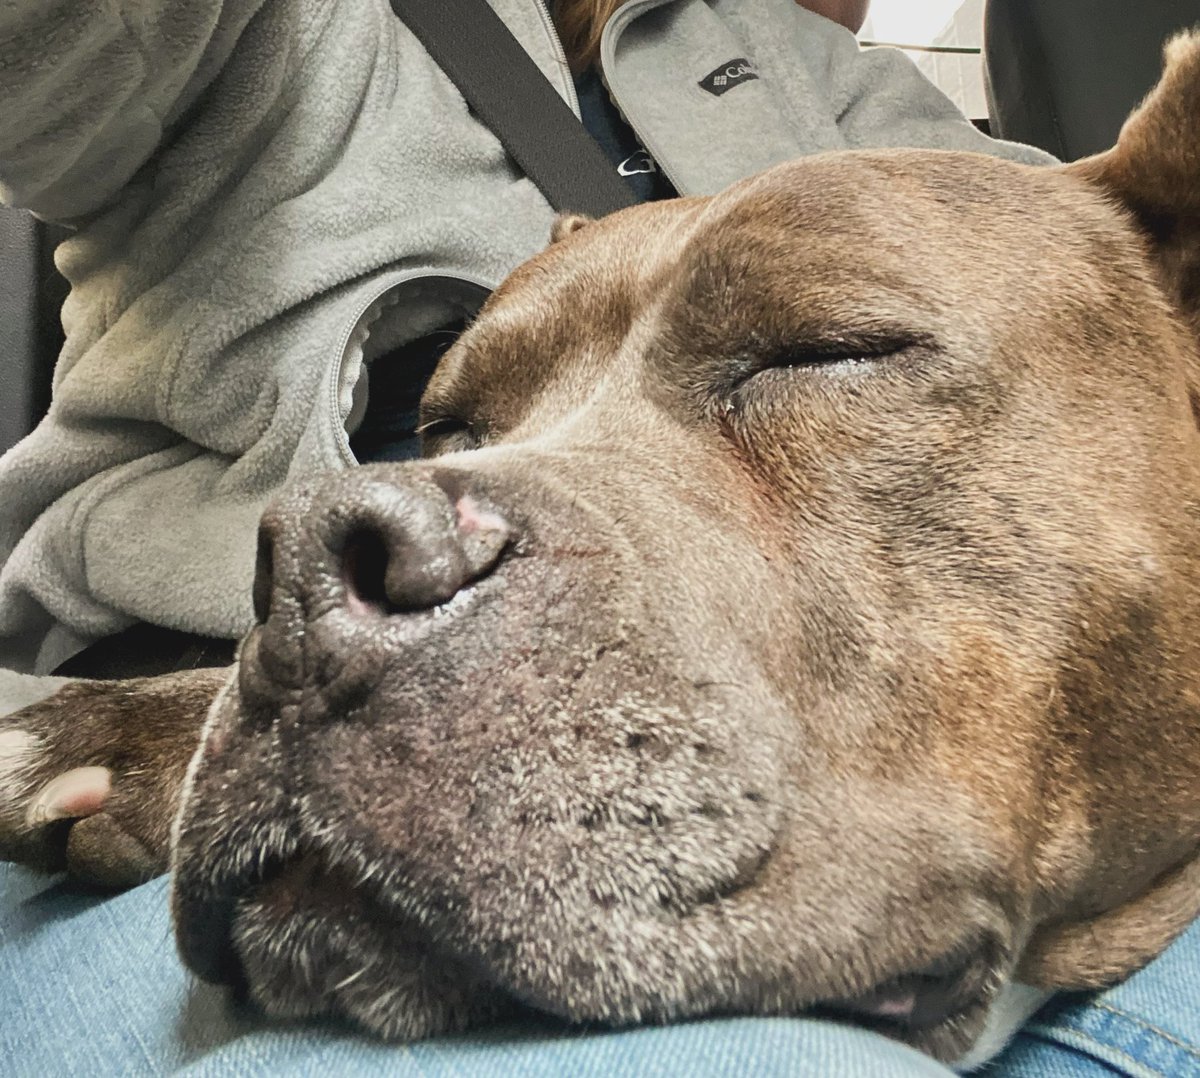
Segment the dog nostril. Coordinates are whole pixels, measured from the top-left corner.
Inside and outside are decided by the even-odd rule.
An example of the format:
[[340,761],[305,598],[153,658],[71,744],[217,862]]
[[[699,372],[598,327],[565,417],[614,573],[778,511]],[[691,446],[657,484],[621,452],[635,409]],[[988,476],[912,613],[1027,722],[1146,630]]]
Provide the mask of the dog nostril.
[[465,497],[450,503],[441,489],[425,490],[416,482],[406,485],[368,484],[363,491],[351,491],[341,504],[322,506],[316,522],[323,549],[333,558],[325,564],[337,574],[347,609],[357,616],[393,616],[428,611],[447,603],[462,591],[491,572],[500,559],[511,534],[507,522],[494,511]]
[[389,551],[384,538],[376,532],[364,529],[354,532],[347,538],[342,555],[342,573],[350,602],[371,609],[389,611],[391,606],[387,592],[387,573],[389,561]]
[[260,527],[257,540],[256,563],[252,589],[252,598],[255,617],[258,624],[265,624],[270,614],[274,572],[273,560],[274,545],[270,535],[264,527]]

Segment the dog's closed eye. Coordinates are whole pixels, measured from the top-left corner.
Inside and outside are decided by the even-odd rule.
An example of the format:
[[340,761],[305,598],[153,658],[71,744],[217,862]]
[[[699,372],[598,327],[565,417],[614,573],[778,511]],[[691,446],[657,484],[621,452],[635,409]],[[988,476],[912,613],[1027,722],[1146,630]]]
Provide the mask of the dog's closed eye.
[[926,335],[888,333],[883,335],[836,335],[814,343],[806,343],[765,350],[748,350],[735,369],[729,392],[735,391],[764,376],[776,377],[786,372],[837,374],[903,358],[930,349],[932,342]]

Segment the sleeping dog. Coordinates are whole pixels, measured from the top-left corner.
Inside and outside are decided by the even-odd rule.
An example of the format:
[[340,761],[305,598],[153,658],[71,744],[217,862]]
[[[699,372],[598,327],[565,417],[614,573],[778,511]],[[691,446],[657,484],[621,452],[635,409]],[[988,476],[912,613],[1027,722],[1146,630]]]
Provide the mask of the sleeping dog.
[[1164,78],[1107,155],[1043,170],[974,155],[920,151],[834,153],[778,167],[716,196],[639,206],[598,222],[562,219],[549,249],[511,275],[441,365],[423,400],[427,460],[322,476],[283,494],[262,520],[253,627],[233,668],[119,683],[70,682],[0,725],[0,852],[12,860],[125,885],[172,865],[174,917],[183,960],[204,978],[241,982],[270,1014],[341,1014],[386,1037],[422,1037],[526,1007],[583,1022],[625,1023],[719,1013],[850,1015],[948,1060],[979,1060],[995,1049],[1020,990],[1107,985],[1153,958],[1200,910],[1200,34],[1173,42]]

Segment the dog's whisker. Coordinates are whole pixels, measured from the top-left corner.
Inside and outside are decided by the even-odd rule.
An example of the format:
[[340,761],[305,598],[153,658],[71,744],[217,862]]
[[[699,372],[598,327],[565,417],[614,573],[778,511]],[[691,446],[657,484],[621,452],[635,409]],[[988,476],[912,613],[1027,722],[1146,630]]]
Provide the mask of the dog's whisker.
[[361,979],[368,971],[369,966],[363,966],[363,967],[339,981],[332,986],[332,991],[336,992],[340,991]]

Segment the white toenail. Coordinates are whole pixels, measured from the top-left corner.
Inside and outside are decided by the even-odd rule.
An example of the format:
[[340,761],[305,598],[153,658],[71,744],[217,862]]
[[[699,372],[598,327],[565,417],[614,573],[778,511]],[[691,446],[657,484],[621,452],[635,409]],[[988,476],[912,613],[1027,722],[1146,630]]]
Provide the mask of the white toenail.
[[56,777],[44,786],[27,808],[25,825],[32,828],[58,820],[92,815],[101,809],[111,789],[111,772],[105,767],[91,766],[70,770]]

